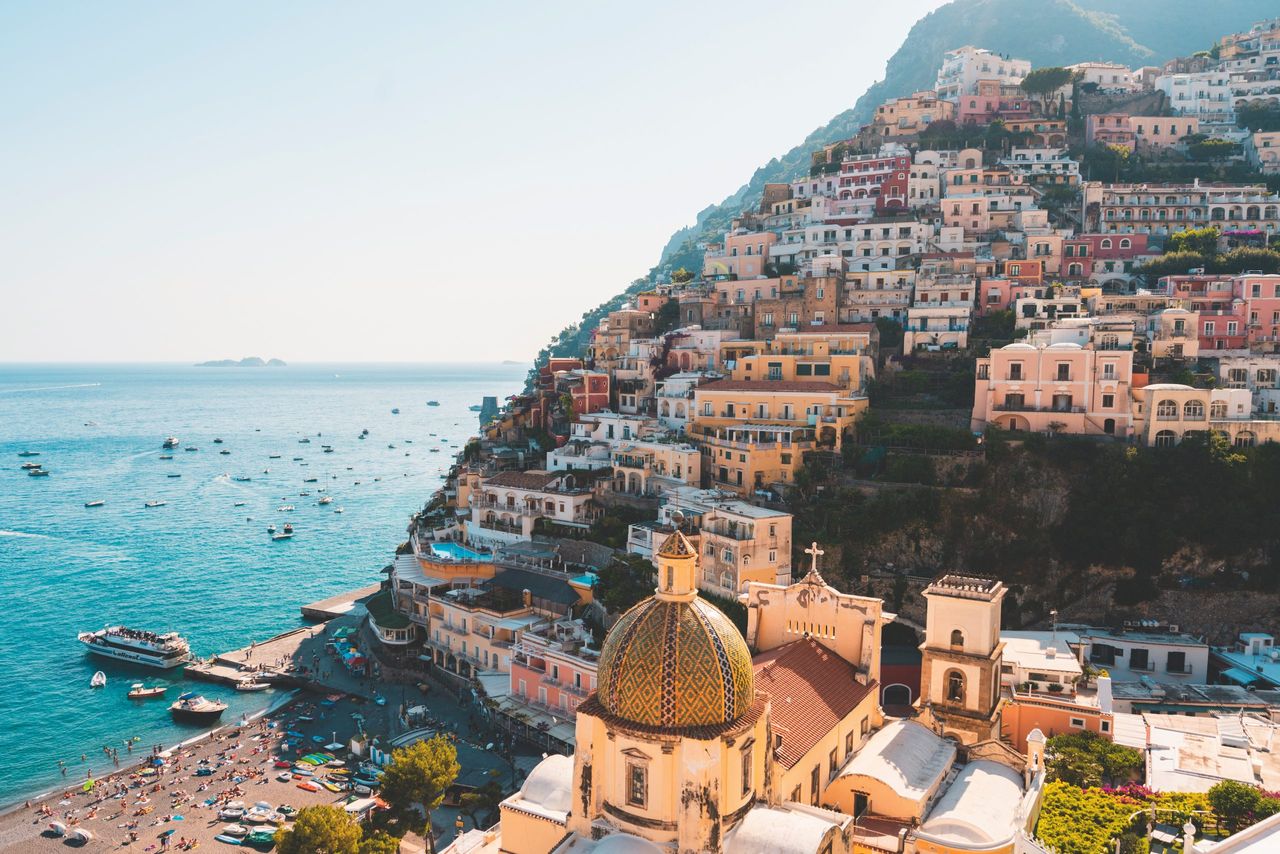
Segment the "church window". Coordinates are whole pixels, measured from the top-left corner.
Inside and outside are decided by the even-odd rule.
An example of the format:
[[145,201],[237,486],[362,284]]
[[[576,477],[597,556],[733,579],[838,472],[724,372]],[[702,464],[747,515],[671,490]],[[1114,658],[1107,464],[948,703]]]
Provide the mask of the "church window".
[[627,765],[627,804],[645,809],[647,803],[647,766],[630,761]]
[[752,788],[752,752],[749,746],[741,751],[741,779],[742,793],[744,796],[750,793]]
[[946,699],[950,702],[963,703],[965,699],[965,677],[961,672],[952,670],[946,675]]

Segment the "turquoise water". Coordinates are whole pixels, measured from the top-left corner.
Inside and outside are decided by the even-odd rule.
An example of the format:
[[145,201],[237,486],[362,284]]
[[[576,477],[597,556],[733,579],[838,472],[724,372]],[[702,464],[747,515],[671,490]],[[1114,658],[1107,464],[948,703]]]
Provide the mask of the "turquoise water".
[[491,557],[490,553],[477,551],[458,543],[446,542],[444,543],[433,543],[430,548],[434,554],[440,557],[455,560],[485,560]]
[[[100,747],[122,747],[125,737],[140,736],[142,745],[173,742],[200,730],[173,725],[164,701],[133,703],[124,697],[131,681],[181,677],[86,657],[75,633],[113,623],[183,633],[199,656],[232,649],[300,625],[299,605],[374,582],[404,537],[407,520],[428,498],[477,420],[468,407],[487,395],[509,396],[522,386],[523,366],[487,365],[307,365],[270,369],[105,365],[0,366],[0,600],[6,612],[0,619],[0,804],[60,784],[59,758],[69,763],[68,780],[84,779],[83,753],[96,774],[111,769]],[[243,695],[208,683],[183,683],[232,702],[224,720],[271,702],[271,694]],[[24,449],[38,451],[49,478],[28,477],[19,467]],[[273,542],[265,528],[289,521],[296,527],[293,540]],[[172,434],[182,441],[171,460],[161,460],[161,441]],[[109,675],[106,689],[90,690],[89,677],[99,668]],[[317,504],[321,489],[335,499],[328,507]],[[85,502],[100,499],[106,506],[85,509]],[[166,506],[143,509],[153,499]]]

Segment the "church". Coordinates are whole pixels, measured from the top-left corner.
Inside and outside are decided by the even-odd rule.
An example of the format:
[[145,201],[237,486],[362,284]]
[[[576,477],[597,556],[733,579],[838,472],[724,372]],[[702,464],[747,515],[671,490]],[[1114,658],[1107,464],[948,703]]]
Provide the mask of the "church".
[[602,646],[597,690],[578,708],[574,756],[548,755],[501,807],[498,827],[466,832],[446,850],[451,854],[695,854],[805,854],[999,852],[1040,851],[1030,840],[1043,784],[1043,737],[1035,730],[1028,739],[1029,757],[1000,740],[1000,606],[1006,589],[997,581],[946,574],[929,585],[920,698],[912,718],[887,717],[880,706],[879,667],[882,628],[894,618],[879,599],[843,594],[826,584],[819,573],[815,543],[807,576],[789,585],[751,582],[742,597],[748,611],[747,636],[697,592],[698,552],[678,530],[657,549],[658,589],[618,619]]

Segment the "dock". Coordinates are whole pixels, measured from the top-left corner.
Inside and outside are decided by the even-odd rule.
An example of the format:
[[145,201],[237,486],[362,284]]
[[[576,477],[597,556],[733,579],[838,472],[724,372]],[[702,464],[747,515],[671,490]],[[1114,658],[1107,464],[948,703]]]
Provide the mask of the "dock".
[[308,620],[316,622],[324,622],[350,613],[360,601],[377,593],[381,588],[380,583],[375,583],[365,587],[339,594],[301,607],[302,616]]

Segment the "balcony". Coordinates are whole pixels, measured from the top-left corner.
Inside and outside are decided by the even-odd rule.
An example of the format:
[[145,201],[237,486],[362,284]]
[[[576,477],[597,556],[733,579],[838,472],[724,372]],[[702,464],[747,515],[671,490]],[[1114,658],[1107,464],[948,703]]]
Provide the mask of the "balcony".
[[481,520],[479,525],[482,529],[505,533],[523,535],[523,528],[519,525],[506,523],[496,520]]

